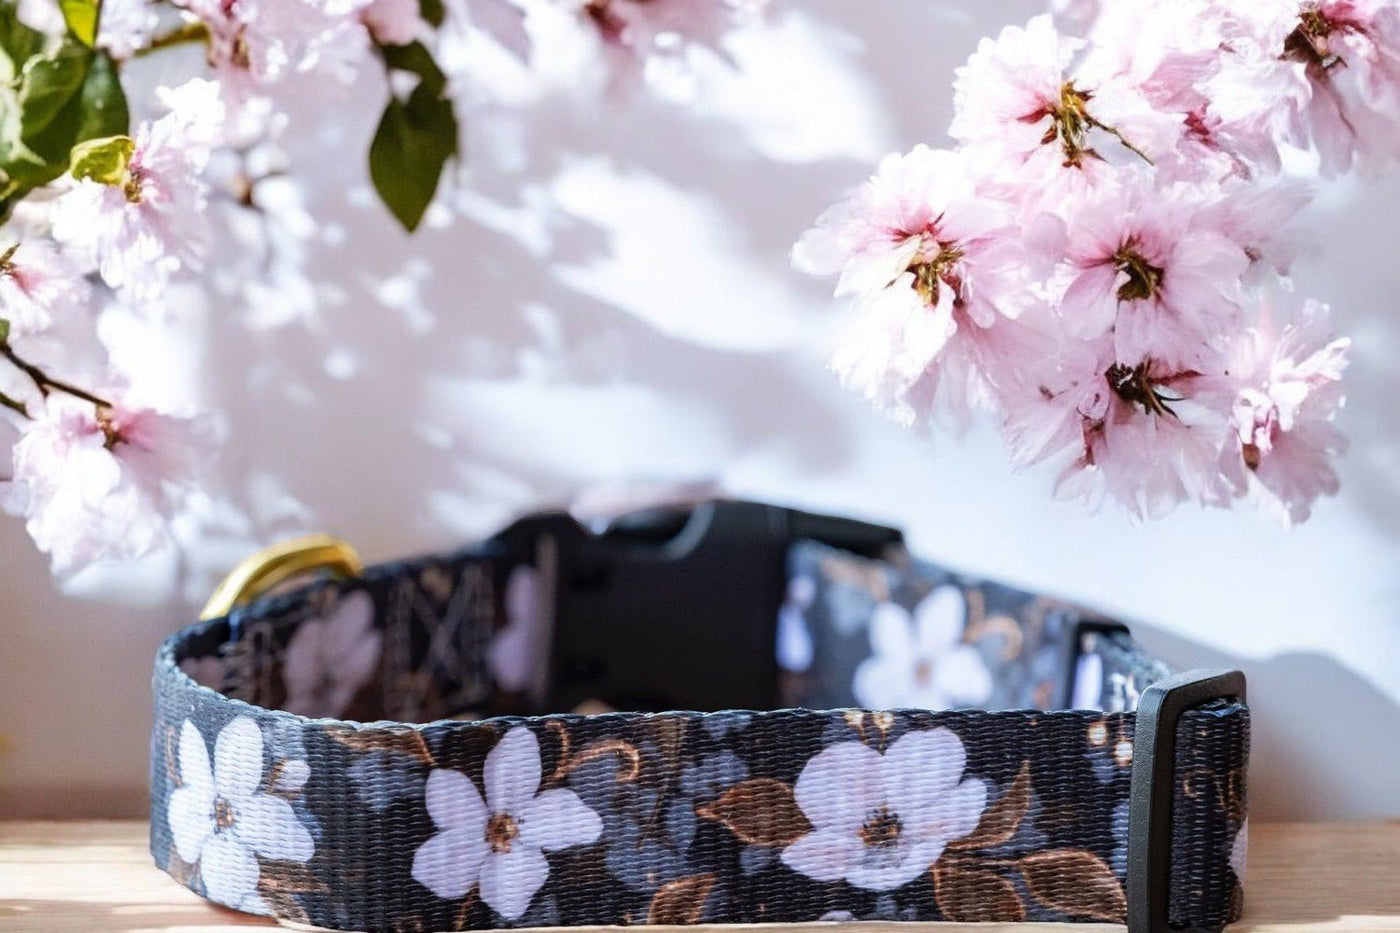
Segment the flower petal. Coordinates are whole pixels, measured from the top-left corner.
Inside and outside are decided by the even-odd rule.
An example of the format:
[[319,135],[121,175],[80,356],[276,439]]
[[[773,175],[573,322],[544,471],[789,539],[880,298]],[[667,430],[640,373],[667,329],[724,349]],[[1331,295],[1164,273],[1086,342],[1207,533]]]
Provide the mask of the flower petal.
[[173,840],[180,858],[190,865],[196,863],[206,842],[215,830],[212,793],[206,793],[204,789],[189,786],[175,788],[169,799],[167,817]]
[[916,648],[912,618],[906,609],[894,603],[884,602],[876,606],[871,615],[869,624],[872,651],[878,656],[891,656],[904,659],[913,653]]
[[1075,336],[1096,337],[1106,332],[1115,320],[1118,310],[1117,291],[1119,287],[1118,276],[1112,264],[1105,262],[1086,267],[1070,285],[1061,300],[1061,310],[1068,330]]
[[234,834],[260,856],[270,859],[281,859],[302,862],[308,861],[314,853],[314,844],[308,831],[300,822],[290,804],[281,798],[266,794],[256,794],[232,802],[235,812]]
[[941,848],[944,842],[954,840],[970,834],[977,827],[987,802],[987,787],[983,780],[976,778],[967,778],[951,791],[940,797],[929,807],[914,816],[910,831],[922,845],[937,840]]
[[488,850],[483,828],[476,829],[447,830],[434,836],[416,850],[410,875],[441,899],[456,899],[465,895],[477,881]]
[[181,730],[179,745],[179,766],[181,787],[194,790],[199,798],[207,797],[212,803],[214,793],[214,781],[207,744],[199,730],[190,720],[185,720]]
[[828,882],[844,879],[847,873],[859,865],[864,846],[853,828],[831,828],[813,830],[784,849],[781,857],[784,864],[793,870],[821,882]]
[[916,669],[910,656],[876,655],[865,660],[858,666],[852,685],[853,695],[862,708],[884,710],[920,705],[916,699],[919,693],[915,680]]
[[967,602],[960,587],[946,584],[935,589],[919,603],[914,613],[919,653],[926,655],[936,655],[958,644],[962,637],[967,613]]
[[542,793],[519,810],[517,820],[521,842],[549,851],[593,843],[601,836],[602,821],[598,814],[584,804],[575,792],[560,787]]
[[488,815],[485,805],[475,785],[465,774],[452,770],[440,769],[432,771],[427,780],[425,790],[425,801],[427,810],[435,825],[440,829],[458,829],[475,833],[483,838]]
[[959,737],[945,726],[933,729],[907,733],[889,747],[878,766],[879,778],[884,790],[884,801],[890,804],[905,818],[936,804],[941,796],[955,787],[961,779],[966,765],[966,752]]
[[975,706],[985,702],[991,695],[993,688],[992,676],[981,654],[975,647],[968,645],[958,645],[949,650],[938,659],[934,674],[936,685],[951,707]]
[[540,783],[542,774],[538,739],[527,727],[517,726],[507,732],[487,756],[483,775],[487,803],[492,813],[517,814],[535,795]]
[[203,880],[207,897],[211,900],[232,907],[239,907],[248,896],[255,894],[260,873],[258,864],[251,849],[230,834],[220,832],[205,846],[200,863],[200,875]]
[[[846,880],[853,886],[874,891],[892,891],[905,885],[922,875],[932,863],[933,859],[923,860],[921,847],[914,846],[901,846],[898,860],[879,859],[873,864],[859,863],[853,866],[846,876]],[[936,854],[941,852],[942,845],[938,845]]]
[[491,852],[482,866],[480,885],[481,899],[506,920],[514,921],[524,914],[534,896],[547,879],[549,868],[547,860],[539,848],[517,842],[506,852]]
[[214,781],[219,793],[226,796],[251,796],[259,786],[263,775],[263,739],[260,727],[251,717],[239,716],[231,721],[221,731],[216,741],[214,760]]
[[815,828],[819,830],[830,827],[848,829],[851,833],[863,823],[870,805],[880,790],[879,784],[880,754],[856,740],[832,745],[814,756],[803,769],[794,787],[795,798],[800,808]]

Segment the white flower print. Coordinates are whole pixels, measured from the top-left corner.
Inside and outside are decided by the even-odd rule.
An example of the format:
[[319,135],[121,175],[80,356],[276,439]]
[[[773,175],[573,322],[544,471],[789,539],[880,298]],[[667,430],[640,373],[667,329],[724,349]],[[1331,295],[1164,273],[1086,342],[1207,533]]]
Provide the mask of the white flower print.
[[573,791],[559,787],[538,793],[542,773],[538,740],[527,727],[511,728],[487,756],[484,770],[485,802],[470,778],[454,770],[435,770],[428,778],[425,795],[427,810],[439,832],[417,849],[411,876],[444,900],[461,898],[478,883],[481,900],[509,922],[521,917],[548,876],[549,866],[544,853],[594,843],[602,833],[602,821]]
[[343,595],[331,613],[325,618],[308,620],[299,625],[286,650],[283,661],[283,677],[289,694],[282,707],[289,712],[314,718],[335,718],[343,714],[361,688],[371,680],[380,662],[382,635],[373,625],[374,607],[371,597],[362,589]]
[[522,565],[513,570],[506,585],[505,602],[507,625],[498,632],[488,649],[488,662],[497,681],[505,690],[515,692],[539,689],[548,647],[545,628],[547,624],[542,598],[542,583],[539,572],[533,567]]
[[[285,799],[263,791],[263,736],[255,720],[241,716],[232,720],[216,737],[212,770],[206,741],[192,721],[184,721],[179,742],[180,785],[171,792],[166,815],[179,858],[198,867],[209,900],[253,913],[271,913],[257,892],[260,869],[258,858],[307,862],[315,852],[312,838]],[[294,786],[303,784],[310,771],[303,760],[284,761],[282,768],[295,776]]]
[[958,586],[946,585],[933,590],[911,613],[897,604],[886,602],[876,606],[869,623],[873,655],[858,665],[853,684],[853,694],[862,706],[873,709],[917,708],[935,710],[980,705],[990,697],[993,687],[992,677],[978,649],[961,643],[967,611],[965,598]]
[[1242,885],[1245,881],[1247,868],[1248,831],[1248,820],[1246,819],[1242,824],[1233,841],[1229,857],[1229,864],[1236,877]]
[[795,785],[795,799],[814,829],[783,850],[782,860],[789,868],[823,883],[840,880],[867,890],[891,891],[919,878],[939,858],[948,843],[973,832],[987,803],[986,783],[976,778],[962,779],[967,756],[961,740],[945,727],[909,733],[894,742],[883,755],[860,742],[843,742],[824,749],[807,763]]

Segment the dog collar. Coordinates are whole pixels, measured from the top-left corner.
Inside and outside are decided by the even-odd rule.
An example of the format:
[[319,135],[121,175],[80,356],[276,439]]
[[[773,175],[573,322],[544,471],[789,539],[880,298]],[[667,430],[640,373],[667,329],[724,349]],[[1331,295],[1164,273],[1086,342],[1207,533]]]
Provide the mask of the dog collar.
[[[1237,919],[1241,905],[1249,718],[1239,671],[1172,672],[1143,653],[1123,626],[1085,610],[912,560],[894,529],[751,502],[719,501],[630,515],[595,533],[562,512],[528,516],[489,541],[456,553],[360,569],[352,553],[331,539],[296,542],[262,554],[225,583],[211,616],[167,639],[155,659],[150,842],[157,865],[206,898],[240,910],[336,929],[383,931],[574,925],[791,922],[841,919],[1126,922],[1131,932],[1218,928]],[[297,591],[229,605],[292,572],[338,570]]]

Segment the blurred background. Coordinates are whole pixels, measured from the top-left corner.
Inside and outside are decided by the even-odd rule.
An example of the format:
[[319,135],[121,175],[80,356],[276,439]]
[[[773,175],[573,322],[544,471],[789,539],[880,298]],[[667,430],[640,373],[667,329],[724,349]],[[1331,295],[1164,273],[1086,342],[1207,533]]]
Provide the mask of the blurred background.
[[[1272,820],[1400,817],[1400,480],[1399,180],[1329,186],[1304,221],[1313,241],[1296,268],[1299,291],[1331,302],[1355,344],[1342,492],[1291,533],[1250,512],[1182,512],[1152,525],[1051,500],[1048,472],[1013,473],[994,433],[975,429],[966,439],[902,430],[841,389],[822,363],[845,309],[829,297],[830,285],[792,271],[787,250],[821,210],[867,175],[883,152],[945,139],[952,73],[983,37],[1042,10],[1037,0],[878,4],[775,2],[769,19],[730,35],[723,51],[649,69],[646,84],[610,98],[548,68],[530,68],[480,37],[463,40],[466,164],[419,235],[404,236],[372,195],[361,159],[383,90],[356,87],[328,102],[303,101],[284,142],[316,223],[281,232],[304,253],[313,284],[269,288],[246,309],[187,288],[168,328],[127,321],[126,353],[168,348],[182,364],[144,377],[225,412],[230,434],[211,493],[179,527],[180,548],[145,564],[103,567],[59,584],[16,520],[0,522],[0,816],[142,815],[145,805],[151,656],[162,637],[191,620],[222,573],[260,544],[312,529],[345,536],[371,561],[442,548],[487,535],[521,510],[569,502],[597,483],[715,484],[732,493],[900,524],[920,554],[955,567],[1090,604],[1132,622],[1147,645],[1176,666],[1237,665],[1248,673],[1255,726],[1251,797],[1254,815]],[[212,279],[234,267],[241,245],[233,238],[210,261]]]

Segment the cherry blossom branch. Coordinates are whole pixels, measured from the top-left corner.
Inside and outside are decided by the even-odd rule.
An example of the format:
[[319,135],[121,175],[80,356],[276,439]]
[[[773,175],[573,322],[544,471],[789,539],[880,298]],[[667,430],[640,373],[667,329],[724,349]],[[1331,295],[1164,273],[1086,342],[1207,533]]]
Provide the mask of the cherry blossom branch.
[[0,392],[0,406],[11,410],[17,413],[26,419],[30,418],[27,407],[25,403],[3,392]]
[[1115,127],[1104,123],[1091,116],[1087,116],[1087,121],[1089,125],[1105,132],[1112,136],[1129,151],[1140,158],[1149,166],[1155,165],[1154,160],[1146,153],[1132,142],[1119,130]]
[[162,34],[155,36],[144,46],[132,52],[131,58],[140,58],[165,49],[187,44],[206,42],[210,35],[207,27],[202,21],[189,21]]
[[[0,356],[22,371],[33,383],[41,395],[46,398],[54,390],[90,403],[99,408],[113,408],[112,402],[64,381],[53,378],[37,366],[21,358],[13,349],[8,342],[0,342]],[[27,408],[6,395],[0,403],[28,417]]]

